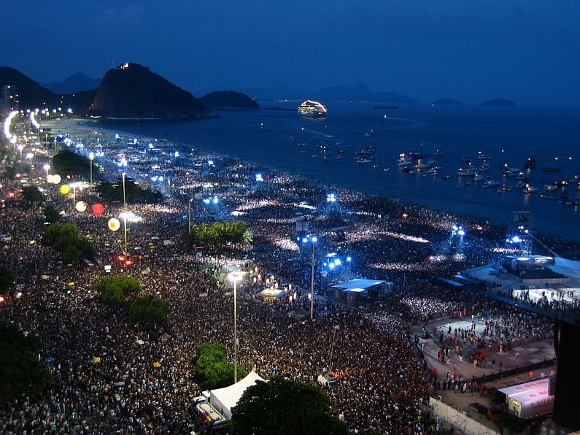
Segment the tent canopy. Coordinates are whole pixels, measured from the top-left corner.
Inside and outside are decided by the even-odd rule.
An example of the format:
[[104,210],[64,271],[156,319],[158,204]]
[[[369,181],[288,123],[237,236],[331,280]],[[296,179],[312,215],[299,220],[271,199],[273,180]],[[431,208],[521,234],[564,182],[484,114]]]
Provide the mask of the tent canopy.
[[210,397],[209,401],[219,413],[227,419],[231,419],[231,410],[237,403],[244,391],[249,387],[260,381],[266,381],[259,376],[253,369],[248,375],[236,383],[230,386],[210,391]]

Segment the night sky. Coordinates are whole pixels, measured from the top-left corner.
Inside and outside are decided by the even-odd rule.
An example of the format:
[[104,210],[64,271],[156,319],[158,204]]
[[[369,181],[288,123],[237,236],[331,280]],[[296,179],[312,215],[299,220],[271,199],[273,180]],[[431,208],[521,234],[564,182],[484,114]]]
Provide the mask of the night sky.
[[63,80],[74,73],[81,72],[92,78],[101,78],[108,69],[126,62],[138,63],[197,96],[216,90],[247,90],[282,87],[313,92],[326,86],[363,84],[374,92],[390,91],[407,95],[425,104],[439,98],[452,98],[467,104],[478,104],[493,98],[507,98],[522,106],[580,106],[580,2],[576,0],[541,1],[533,0],[376,0],[354,1],[344,0],[278,1],[274,0],[138,1],[7,0],[4,5],[0,30],[0,65],[12,67],[40,83]]

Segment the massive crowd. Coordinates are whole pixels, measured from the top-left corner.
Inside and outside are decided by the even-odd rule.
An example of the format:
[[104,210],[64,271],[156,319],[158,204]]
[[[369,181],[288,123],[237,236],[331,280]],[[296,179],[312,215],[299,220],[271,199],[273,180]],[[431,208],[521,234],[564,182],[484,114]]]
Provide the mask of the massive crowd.
[[[223,278],[223,272],[234,266],[248,273],[238,285],[238,312],[239,364],[265,378],[278,373],[299,381],[317,385],[317,375],[329,370],[339,378],[336,386],[322,387],[332,398],[331,410],[353,430],[373,429],[386,434],[436,434],[436,423],[425,410],[428,399],[440,387],[408,332],[410,325],[426,325],[432,320],[461,313],[484,312],[489,323],[485,336],[474,338],[466,331],[457,334],[464,349],[498,337],[524,340],[536,335],[546,336],[552,328],[550,320],[531,314],[523,314],[479,295],[440,288],[430,283],[432,275],[447,275],[490,262],[506,228],[472,218],[463,218],[469,234],[458,247],[451,244],[449,230],[457,217],[416,206],[348,191],[338,191],[339,203],[325,202],[329,187],[291,175],[271,172],[267,184],[254,181],[250,167],[226,158],[217,160],[212,172],[221,182],[212,186],[212,193],[221,196],[215,211],[196,206],[193,215],[195,221],[228,215],[235,209],[253,232],[253,247],[239,254],[187,252],[180,241],[188,221],[188,197],[179,194],[182,186],[201,186],[200,173],[188,168],[173,175],[173,193],[162,205],[130,205],[142,221],[129,223],[128,246],[136,262],[129,267],[116,262],[115,257],[124,250],[123,234],[109,230],[106,220],[117,212],[113,207],[100,216],[75,211],[70,196],[63,196],[56,187],[40,182],[52,204],[63,210],[97,249],[99,264],[78,266],[65,264],[41,240],[45,228],[42,205],[25,204],[19,197],[5,201],[0,222],[0,233],[10,236],[2,244],[0,261],[19,275],[17,295],[0,305],[0,321],[11,322],[42,339],[41,359],[50,365],[53,380],[41,400],[19,399],[0,409],[1,433],[168,433],[209,432],[192,405],[201,388],[192,370],[198,344],[209,342],[223,343],[233,352],[233,316],[231,284]],[[168,299],[172,305],[168,325],[147,328],[131,322],[126,314],[103,304],[91,290],[91,284],[105,274],[104,265],[112,265],[111,273],[138,276],[143,291]],[[325,290],[337,281],[354,277],[381,279],[394,283],[391,297],[356,310],[333,305]],[[299,212],[310,217],[310,230],[320,236],[316,249],[316,286],[315,321],[310,323],[308,314],[311,267],[308,248],[298,242],[295,222]],[[253,296],[266,286],[284,287],[293,297],[269,303],[259,302]],[[332,271],[324,269],[324,258],[331,252],[353,256],[350,265]],[[1,178],[2,192],[17,191],[19,186],[12,179]],[[97,200],[90,191],[76,193],[90,204]]]

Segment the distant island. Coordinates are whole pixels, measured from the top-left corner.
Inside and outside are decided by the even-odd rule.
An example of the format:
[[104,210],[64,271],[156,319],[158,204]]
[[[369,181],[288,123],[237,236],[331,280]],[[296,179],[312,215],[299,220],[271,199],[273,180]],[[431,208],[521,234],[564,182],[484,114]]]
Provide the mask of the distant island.
[[205,107],[211,110],[226,110],[237,109],[235,110],[244,109],[248,110],[251,109],[259,109],[260,107],[256,101],[243,93],[234,91],[217,91],[207,94],[200,98]]
[[432,105],[461,105],[462,103],[456,100],[455,100],[448,98],[441,98],[443,99],[438,99],[434,101],[433,101]]
[[496,98],[483,103],[482,102],[482,106],[486,106],[505,107],[512,107],[516,106],[515,102],[512,101],[507,99],[500,98]]

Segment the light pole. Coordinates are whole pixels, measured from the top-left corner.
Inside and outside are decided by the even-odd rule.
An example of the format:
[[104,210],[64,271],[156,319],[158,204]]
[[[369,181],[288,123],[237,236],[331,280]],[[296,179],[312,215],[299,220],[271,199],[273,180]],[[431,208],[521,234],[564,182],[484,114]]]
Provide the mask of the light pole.
[[191,198],[189,199],[188,210],[188,234],[191,235],[191,209],[193,198]]
[[48,182],[49,173],[50,165],[48,164],[46,164],[42,167],[45,169],[46,173],[46,181]]
[[93,165],[94,153],[92,152],[89,153],[90,165],[90,182],[89,184],[92,189],[93,181]]
[[237,383],[237,351],[238,347],[237,330],[237,290],[236,283],[242,279],[243,275],[240,271],[235,271],[228,274],[228,279],[233,282],[234,296],[234,383]]
[[122,175],[122,179],[123,197],[123,207],[125,211],[126,209],[126,198],[125,181],[125,172],[123,172]]
[[303,243],[307,243],[310,242],[312,248],[311,253],[312,251],[311,258],[311,279],[310,300],[310,317],[312,321],[314,317],[314,288],[315,266],[315,246],[318,240],[316,236],[308,236],[303,238]]
[[126,257],[127,255],[127,219],[136,216],[131,212],[124,211],[118,216],[123,219],[124,223],[124,253]]

